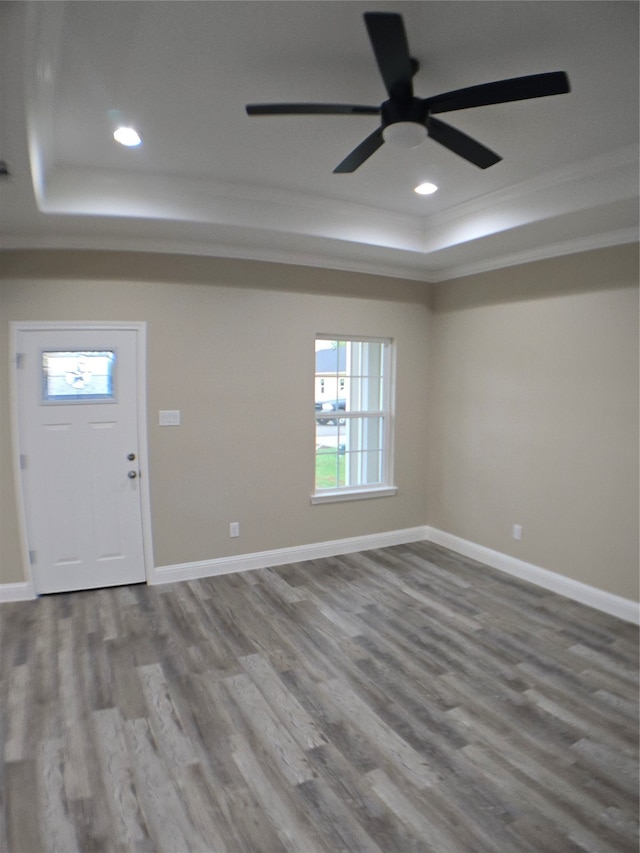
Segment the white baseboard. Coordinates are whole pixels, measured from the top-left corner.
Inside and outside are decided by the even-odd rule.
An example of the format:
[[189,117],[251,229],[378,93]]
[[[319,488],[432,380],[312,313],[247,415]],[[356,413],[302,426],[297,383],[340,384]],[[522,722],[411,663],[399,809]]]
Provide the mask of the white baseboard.
[[640,603],[612,594],[559,574],[493,550],[434,528],[426,527],[424,538],[467,557],[556,593],[634,624],[640,624]]
[[282,565],[374,549],[424,540],[426,536],[427,527],[412,528],[305,545],[190,563],[157,567],[152,571],[151,584],[161,584]]
[[152,572],[150,584],[163,584],[294,563],[425,540],[438,544],[462,555],[541,587],[634,624],[640,624],[640,604],[469,541],[429,526],[413,528],[292,547],[196,562],[157,567]]
[[276,566],[425,540],[429,541],[494,568],[629,622],[640,624],[640,604],[477,544],[429,526],[419,527],[305,545],[196,562],[157,567],[153,571],[150,584],[162,584]]
[[33,600],[36,596],[32,584],[24,581],[19,583],[10,583],[0,584],[0,603]]
[[[152,570],[149,584],[163,584],[293,563],[426,540],[447,548],[464,556],[634,624],[640,624],[640,604],[469,541],[429,526],[421,526],[399,530],[305,545],[196,562],[157,567]],[[37,596],[30,582],[0,584],[0,602],[32,600]]]

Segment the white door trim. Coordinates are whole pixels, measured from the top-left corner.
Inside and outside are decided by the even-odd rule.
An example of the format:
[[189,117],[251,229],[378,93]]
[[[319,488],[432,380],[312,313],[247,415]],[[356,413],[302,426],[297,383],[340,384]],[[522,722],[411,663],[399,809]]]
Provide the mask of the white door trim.
[[11,430],[15,489],[21,552],[26,584],[32,597],[36,596],[35,587],[31,565],[25,500],[21,469],[21,441],[18,411],[18,388],[17,367],[18,337],[20,333],[32,331],[66,331],[99,330],[109,331],[132,330],[136,332],[139,345],[136,349],[138,446],[139,467],[141,474],[139,481],[144,564],[146,582],[150,583],[153,573],[152,529],[151,521],[147,432],[146,385],[146,322],[126,321],[122,322],[34,321],[10,321],[9,356],[11,366],[10,385]]

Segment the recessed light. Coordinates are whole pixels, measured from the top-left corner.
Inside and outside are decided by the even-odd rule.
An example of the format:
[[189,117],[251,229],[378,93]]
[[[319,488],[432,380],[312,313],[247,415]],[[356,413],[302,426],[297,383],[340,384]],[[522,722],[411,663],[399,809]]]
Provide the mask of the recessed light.
[[429,182],[425,182],[416,187],[414,191],[421,195],[428,195],[432,194],[436,192],[438,188],[435,184]]
[[115,140],[119,142],[119,143],[128,147],[134,147],[140,145],[142,141],[140,136],[134,128],[122,126],[117,128],[113,135]]

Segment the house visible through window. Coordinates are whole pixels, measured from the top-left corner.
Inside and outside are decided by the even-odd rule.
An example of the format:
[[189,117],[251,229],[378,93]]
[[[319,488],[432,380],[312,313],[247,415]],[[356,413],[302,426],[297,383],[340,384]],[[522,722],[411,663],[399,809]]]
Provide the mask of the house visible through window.
[[327,501],[394,494],[396,490],[392,483],[392,342],[388,339],[360,338],[343,338],[319,334],[316,338],[315,373],[315,426],[316,434],[314,503]]

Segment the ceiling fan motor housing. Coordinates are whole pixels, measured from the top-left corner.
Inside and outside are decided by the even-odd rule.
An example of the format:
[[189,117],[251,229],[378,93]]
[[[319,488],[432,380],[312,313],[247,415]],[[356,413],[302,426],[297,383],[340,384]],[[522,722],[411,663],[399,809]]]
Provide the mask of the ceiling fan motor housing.
[[413,122],[425,126],[428,115],[428,111],[424,104],[423,100],[415,97],[407,99],[390,99],[384,102],[381,106],[381,124],[383,129],[392,124],[400,122]]

